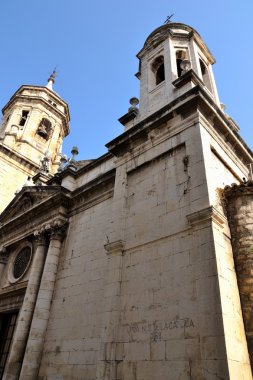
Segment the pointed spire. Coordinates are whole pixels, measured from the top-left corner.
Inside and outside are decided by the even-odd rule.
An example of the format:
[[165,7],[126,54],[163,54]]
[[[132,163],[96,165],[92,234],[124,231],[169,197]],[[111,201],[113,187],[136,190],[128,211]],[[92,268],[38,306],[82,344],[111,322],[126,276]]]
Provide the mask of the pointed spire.
[[56,66],[53,71],[49,78],[48,77],[48,82],[46,86],[49,89],[53,91],[53,85],[55,81],[56,75],[57,77],[56,72],[57,66]]

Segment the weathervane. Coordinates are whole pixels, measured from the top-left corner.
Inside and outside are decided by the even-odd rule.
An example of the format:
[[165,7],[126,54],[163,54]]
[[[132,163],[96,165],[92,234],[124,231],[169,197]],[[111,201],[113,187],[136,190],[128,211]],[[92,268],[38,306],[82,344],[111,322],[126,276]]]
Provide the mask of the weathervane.
[[171,19],[174,15],[175,14],[171,14],[169,17],[168,15],[164,23],[164,24],[168,24],[171,23]]

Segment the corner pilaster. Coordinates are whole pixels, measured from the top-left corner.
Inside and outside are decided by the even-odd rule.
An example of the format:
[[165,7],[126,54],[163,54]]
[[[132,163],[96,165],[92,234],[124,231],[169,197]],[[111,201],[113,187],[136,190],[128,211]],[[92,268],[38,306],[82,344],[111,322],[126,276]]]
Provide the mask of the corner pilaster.
[[100,360],[98,365],[96,378],[98,380],[102,379],[106,380],[117,379],[117,363],[122,360],[121,356],[122,352],[120,345],[122,344],[118,340],[118,336],[120,320],[121,300],[121,290],[122,270],[124,247],[124,241],[118,240],[104,246],[107,256],[106,277],[104,293],[104,312],[103,325],[101,333],[101,341]]

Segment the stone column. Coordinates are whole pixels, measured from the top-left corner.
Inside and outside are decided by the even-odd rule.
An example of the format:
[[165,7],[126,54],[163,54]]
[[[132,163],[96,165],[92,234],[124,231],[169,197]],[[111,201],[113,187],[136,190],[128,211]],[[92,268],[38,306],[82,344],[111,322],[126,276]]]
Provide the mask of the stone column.
[[18,380],[26,347],[28,337],[33,314],[38,292],[46,254],[46,241],[43,232],[37,231],[34,233],[36,241],[36,246],[31,269],[30,272],[28,284],[24,300],[19,313],[18,321],[16,327],[10,352],[5,371],[4,370],[3,380]]
[[231,240],[232,244],[240,296],[245,329],[249,353],[252,369],[253,367],[253,181],[251,180],[246,183],[242,183],[238,185],[234,184],[225,188],[224,193],[226,201],[226,205],[228,216],[229,225],[231,233]]
[[38,378],[38,373],[43,350],[45,335],[49,318],[52,299],[56,277],[59,258],[61,250],[62,241],[65,235],[66,226],[67,226],[66,220],[56,220],[53,224],[45,227],[50,235],[50,242],[47,255],[37,299],[29,335],[21,372],[19,379],[26,380],[34,380]]
[[1,280],[4,269],[6,264],[8,260],[7,254],[7,250],[6,247],[2,246],[0,246],[0,280]]
[[103,326],[101,334],[101,342],[100,359],[98,365],[96,377],[97,380],[112,380],[117,379],[117,363],[122,360],[121,353],[122,355],[122,345],[117,340],[119,328],[121,304],[121,288],[122,266],[123,252],[124,246],[123,242],[120,240],[105,245],[105,249],[108,257],[106,275],[106,279],[104,293],[104,313]]

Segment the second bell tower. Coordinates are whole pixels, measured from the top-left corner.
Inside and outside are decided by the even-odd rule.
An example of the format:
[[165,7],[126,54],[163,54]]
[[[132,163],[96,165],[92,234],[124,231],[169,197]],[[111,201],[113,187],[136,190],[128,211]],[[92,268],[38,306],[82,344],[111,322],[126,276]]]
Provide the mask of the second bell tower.
[[52,86],[54,82],[55,72],[53,72],[48,81],[47,87],[39,86],[24,85],[19,88],[11,98],[2,111],[3,115],[2,124],[0,128],[0,187],[1,191],[0,204],[0,213],[14,197],[15,191],[19,190],[24,184],[28,177],[34,176],[39,170],[42,158],[46,155],[49,159],[48,173],[52,175],[56,172],[60,162],[61,149],[63,138],[69,134],[69,111],[67,103],[54,91]]
[[138,120],[143,119],[188,91],[197,84],[204,88],[213,101],[220,107],[218,95],[212,69],[212,64],[216,62],[213,56],[197,31],[185,24],[171,22],[158,28],[151,33],[146,40],[142,49],[137,55],[139,62],[139,70],[136,75],[140,82],[140,104]]

